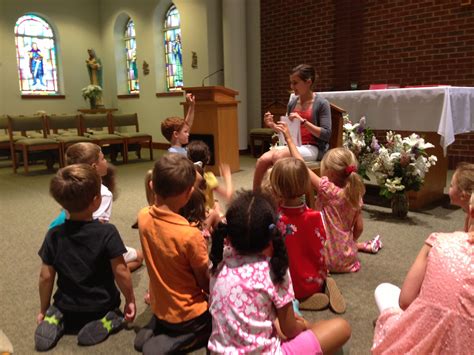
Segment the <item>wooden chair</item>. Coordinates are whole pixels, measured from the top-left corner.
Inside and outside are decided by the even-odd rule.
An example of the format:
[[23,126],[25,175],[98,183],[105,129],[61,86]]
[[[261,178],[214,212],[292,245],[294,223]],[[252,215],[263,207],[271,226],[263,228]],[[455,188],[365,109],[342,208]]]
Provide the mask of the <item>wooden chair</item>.
[[114,162],[116,151],[113,146],[121,148],[123,162],[126,163],[128,159],[127,157],[126,144],[125,138],[113,133],[108,114],[80,114],[80,122],[81,134],[91,139],[95,143],[102,147],[107,147],[111,146],[111,158]]
[[[262,118],[262,128],[257,128],[250,130],[249,137],[250,149],[251,153],[254,157],[258,157],[257,154],[255,144],[258,140],[260,143],[260,156],[264,153],[272,143],[272,138],[275,133],[271,128],[265,128]],[[281,116],[286,115],[287,107],[288,106],[277,100],[275,100],[264,108],[264,112],[270,111],[274,116],[274,121],[278,122]]]
[[[150,155],[150,160],[153,161],[153,157],[152,136],[145,133],[139,132],[139,128],[138,117],[136,113],[132,114],[111,114],[111,121],[112,129],[115,134],[119,135],[125,139],[125,142],[127,154],[127,162],[129,149],[134,145],[138,146],[136,150],[138,158],[141,158],[141,145],[142,143],[148,146]],[[115,129],[118,127],[126,127],[129,126],[135,126],[135,132],[120,132]]]
[[[29,172],[28,162],[29,164],[30,153],[46,152],[53,153],[57,152],[60,167],[63,166],[63,161],[61,155],[60,143],[51,138],[47,138],[46,133],[45,121],[43,116],[8,116],[8,127],[10,142],[10,147],[14,173],[17,173],[18,163],[16,153],[18,151],[22,152],[24,168],[25,173]],[[46,158],[49,169],[54,165],[54,156],[50,156]],[[39,132],[43,132],[41,137],[36,136],[36,133],[32,138],[28,137],[28,131]],[[17,133],[21,133],[22,137],[18,139],[14,138]]]
[[[10,138],[8,132],[8,121],[7,116],[0,116],[0,155],[3,156],[7,156],[9,159],[11,155],[10,141]],[[12,139],[17,140],[22,136],[20,135],[16,135]]]
[[[332,131],[331,136],[329,142],[329,149],[343,146],[343,114],[345,114],[345,110],[333,104],[330,104],[331,112],[331,127]],[[312,162],[306,162],[307,167],[317,174],[319,176],[321,176],[321,166],[320,161],[316,161]],[[306,202],[309,208],[314,208],[314,191],[312,186],[309,191],[305,195]]]
[[79,115],[73,114],[62,114],[60,115],[49,115],[45,116],[47,133],[48,137],[52,138],[59,142],[61,147],[61,156],[64,162],[66,149],[72,144],[80,142],[91,142],[93,140],[81,134]]

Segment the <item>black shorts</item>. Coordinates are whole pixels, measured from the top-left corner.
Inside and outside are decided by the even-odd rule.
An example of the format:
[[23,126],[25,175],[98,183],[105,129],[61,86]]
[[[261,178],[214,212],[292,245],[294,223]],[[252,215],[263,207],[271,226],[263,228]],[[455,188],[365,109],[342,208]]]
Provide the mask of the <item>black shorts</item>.
[[[205,311],[203,314],[193,319],[179,323],[169,323],[159,319],[154,315],[146,328],[153,329],[154,337],[147,342],[143,348],[144,355],[151,354],[161,354],[168,353],[169,349],[173,349],[172,353],[186,353],[202,347],[207,347],[207,343],[212,331],[212,318],[209,312]],[[167,335],[169,337],[162,338],[161,334]]]

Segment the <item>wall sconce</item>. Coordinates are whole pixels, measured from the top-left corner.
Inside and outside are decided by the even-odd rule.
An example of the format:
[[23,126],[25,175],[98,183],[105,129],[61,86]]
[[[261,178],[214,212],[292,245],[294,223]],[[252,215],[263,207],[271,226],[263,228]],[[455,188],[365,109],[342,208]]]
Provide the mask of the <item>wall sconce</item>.
[[143,73],[145,76],[149,74],[150,73],[149,64],[145,61],[143,61],[142,70],[143,68]]
[[192,63],[191,65],[193,69],[197,69],[198,67],[198,60],[197,53],[193,51],[192,52]]

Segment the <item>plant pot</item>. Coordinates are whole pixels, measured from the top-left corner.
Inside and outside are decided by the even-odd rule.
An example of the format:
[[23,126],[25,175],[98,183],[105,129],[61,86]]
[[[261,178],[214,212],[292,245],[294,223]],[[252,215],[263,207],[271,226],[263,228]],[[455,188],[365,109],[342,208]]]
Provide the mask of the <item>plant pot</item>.
[[409,204],[408,199],[405,193],[397,193],[392,196],[391,202],[392,214],[397,217],[400,218],[404,218],[407,216]]
[[90,99],[89,97],[90,108],[92,109],[96,109],[97,107],[97,103],[96,98],[91,97]]

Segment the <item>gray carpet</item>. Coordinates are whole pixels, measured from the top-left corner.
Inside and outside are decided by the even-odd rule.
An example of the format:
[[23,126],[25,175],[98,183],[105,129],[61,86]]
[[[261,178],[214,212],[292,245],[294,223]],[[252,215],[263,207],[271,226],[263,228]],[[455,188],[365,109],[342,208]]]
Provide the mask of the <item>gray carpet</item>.
[[[0,160],[0,211],[1,231],[0,266],[2,271],[0,283],[0,327],[10,339],[17,354],[28,354],[34,352],[33,338],[36,318],[39,309],[38,278],[40,259],[37,254],[49,224],[59,211],[59,207],[47,192],[51,175],[42,165],[34,166],[29,176],[25,176],[21,169],[15,176],[8,162]],[[353,333],[348,348],[351,354],[367,354],[370,350],[373,332],[372,322],[377,316],[377,311],[373,298],[373,291],[378,284],[385,281],[400,285],[408,269],[429,233],[433,231],[452,231],[463,227],[463,211],[446,206],[438,205],[420,212],[410,212],[406,220],[393,219],[388,208],[366,204],[364,211],[365,228],[361,240],[369,239],[380,233],[385,247],[376,255],[360,254],[362,269],[356,274],[343,274],[334,276],[348,304],[347,312],[342,316],[351,323]],[[117,226],[125,243],[134,247],[139,247],[138,232],[130,228],[139,209],[146,203],[142,177],[153,164],[146,160],[133,160],[127,165],[118,165],[118,199],[114,202],[111,222]],[[91,348],[77,347],[75,336],[65,336],[51,353],[60,354],[80,353],[107,354],[133,354],[134,329],[146,323],[151,313],[142,300],[149,281],[144,267],[132,275],[138,310],[137,320],[130,328],[110,337],[107,341]],[[250,188],[256,159],[246,156],[241,156],[241,171],[233,174],[234,185],[238,188]],[[305,317],[310,321],[333,317],[330,311],[317,312],[304,312]],[[203,348],[195,353],[206,354]]]

